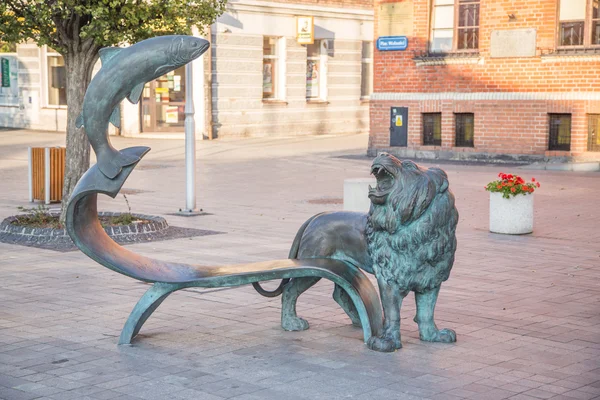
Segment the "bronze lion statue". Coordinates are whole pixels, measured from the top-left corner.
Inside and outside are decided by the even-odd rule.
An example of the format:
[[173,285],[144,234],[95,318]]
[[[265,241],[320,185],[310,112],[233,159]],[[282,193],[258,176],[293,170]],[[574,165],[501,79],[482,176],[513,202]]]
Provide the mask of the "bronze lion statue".
[[[402,161],[384,152],[372,162],[371,172],[377,179],[376,188],[370,188],[369,195],[372,204],[368,214],[349,212],[333,212],[318,214],[304,223],[296,236],[290,252],[290,258],[334,258],[350,263],[376,276],[384,312],[383,332],[378,336],[371,337],[367,344],[373,350],[389,352],[402,347],[400,332],[400,309],[403,299],[411,291],[415,293],[417,313],[414,320],[418,323],[420,340],[436,342],[456,342],[456,333],[449,329],[438,329],[434,321],[434,310],[441,284],[448,279],[453,263],[457,243],[455,233],[458,220],[458,215],[453,194],[448,188],[447,174],[439,168],[424,169],[411,161]],[[296,278],[283,286],[282,309],[282,328],[293,331],[308,329],[308,322],[296,315],[296,303],[299,296],[321,278]],[[356,309],[346,292],[336,285],[333,296],[355,324],[360,324]]]

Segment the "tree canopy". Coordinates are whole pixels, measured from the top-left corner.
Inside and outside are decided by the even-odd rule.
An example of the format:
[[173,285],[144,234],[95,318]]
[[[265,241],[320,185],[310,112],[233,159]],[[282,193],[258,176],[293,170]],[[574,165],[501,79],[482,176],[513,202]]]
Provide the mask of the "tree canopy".
[[124,43],[134,43],[150,37],[168,34],[191,34],[191,26],[196,26],[202,31],[204,27],[211,24],[224,11],[226,0],[1,0],[0,5],[0,38],[3,42],[18,43],[31,39],[38,45],[48,45],[63,55],[80,50],[79,46],[91,47],[92,44],[99,48]]

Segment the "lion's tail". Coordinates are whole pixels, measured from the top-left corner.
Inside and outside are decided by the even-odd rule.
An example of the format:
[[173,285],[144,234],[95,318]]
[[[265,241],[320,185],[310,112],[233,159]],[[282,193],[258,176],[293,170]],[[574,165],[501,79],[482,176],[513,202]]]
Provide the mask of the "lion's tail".
[[[293,259],[297,258],[300,246],[301,240],[305,230],[312,221],[317,217],[323,213],[314,215],[310,218],[301,226],[296,235],[291,246],[288,258]],[[263,288],[262,287],[259,282],[252,283],[255,290],[260,294],[265,297],[276,297],[282,294],[284,286],[289,283],[290,279],[286,278],[281,281],[279,286],[273,291],[268,291]]]

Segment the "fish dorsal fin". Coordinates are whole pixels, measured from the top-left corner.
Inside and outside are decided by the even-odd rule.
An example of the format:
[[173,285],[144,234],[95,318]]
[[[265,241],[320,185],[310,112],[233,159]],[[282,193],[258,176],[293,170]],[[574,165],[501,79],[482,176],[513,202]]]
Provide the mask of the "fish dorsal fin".
[[140,98],[145,85],[146,84],[142,83],[133,88],[127,98],[132,104],[136,104],[139,100]]
[[120,114],[120,108],[118,104],[114,109],[110,117],[110,123],[112,123],[115,127],[120,128],[121,119]]
[[84,126],[84,122],[83,113],[80,113],[76,120],[76,127],[78,128],[82,128],[80,127]]
[[99,50],[99,55],[103,66],[104,65],[108,62],[108,61],[122,50],[122,48],[118,47],[107,47]]

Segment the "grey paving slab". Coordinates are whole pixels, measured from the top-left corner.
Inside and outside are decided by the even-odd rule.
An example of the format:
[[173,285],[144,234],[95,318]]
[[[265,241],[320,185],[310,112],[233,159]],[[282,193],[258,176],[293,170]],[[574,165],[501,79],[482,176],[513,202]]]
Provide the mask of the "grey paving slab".
[[[310,399],[592,399],[600,397],[600,206],[600,173],[518,170],[526,179],[533,175],[543,184],[535,199],[535,229],[532,235],[514,237],[490,234],[487,230],[487,196],[482,187],[504,167],[441,165],[448,173],[461,216],[455,267],[449,281],[443,285],[436,313],[438,325],[457,330],[458,342],[452,345],[421,343],[412,318],[416,312],[412,295],[404,301],[402,312],[403,349],[389,355],[371,352],[361,343],[361,335],[331,298],[332,285],[322,281],[299,299],[298,312],[312,324],[306,332],[284,332],[279,328],[280,299],[263,299],[248,286],[232,289],[189,289],[171,295],[148,321],[132,347],[117,347],[116,342],[129,312],[148,286],[107,270],[77,252],[64,253],[0,244],[0,399],[201,399],[205,400]],[[285,258],[296,229],[310,216],[325,209],[340,210],[340,204],[314,205],[312,199],[342,197],[343,179],[368,176],[369,159],[338,157],[364,153],[366,136],[198,142],[198,203],[212,215],[190,218],[168,215],[184,204],[184,181],[183,141],[114,139],[116,147],[148,144],[154,148],[124,186],[141,191],[127,196],[134,212],[162,215],[173,225],[227,232],[223,235],[132,245],[129,249],[155,258],[216,265]],[[27,145],[61,145],[62,135],[0,130],[0,219],[15,213],[16,206],[27,206]],[[125,211],[124,200],[103,198],[102,210]]]

